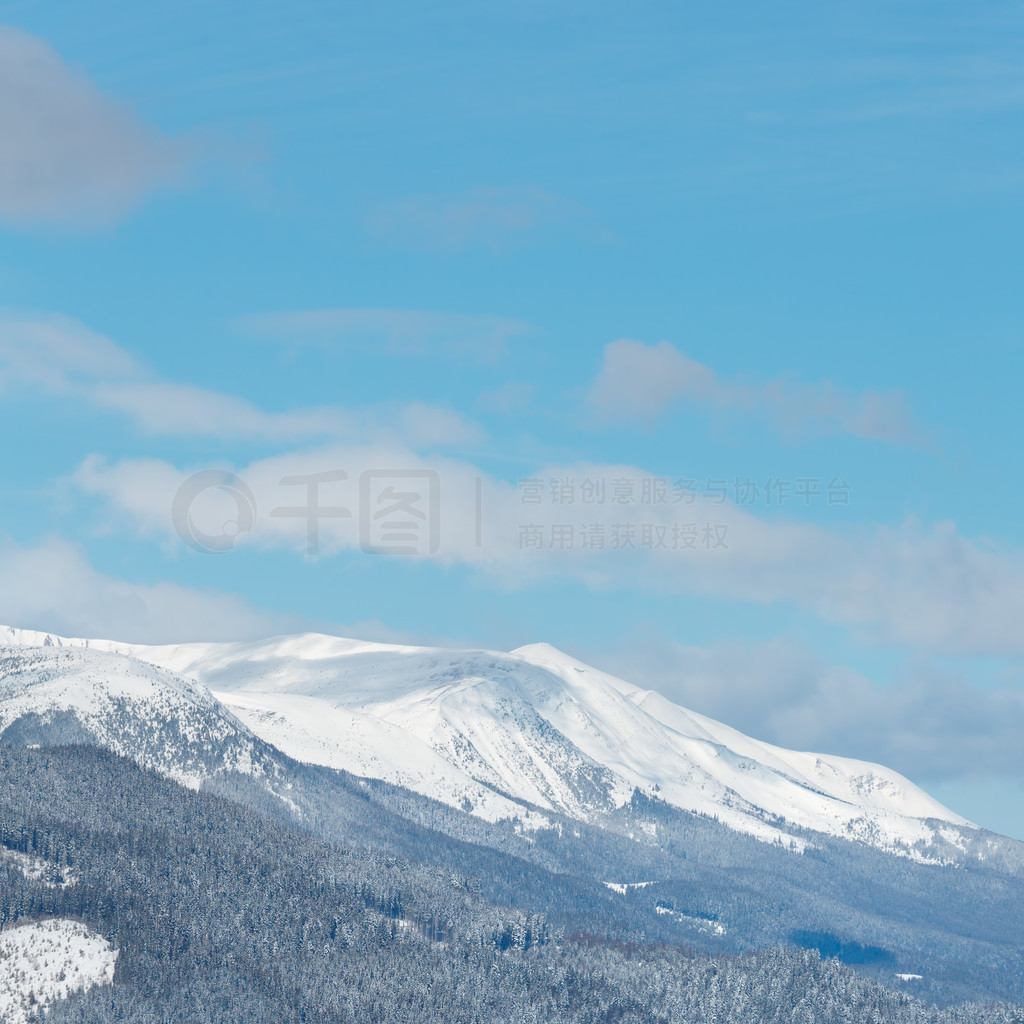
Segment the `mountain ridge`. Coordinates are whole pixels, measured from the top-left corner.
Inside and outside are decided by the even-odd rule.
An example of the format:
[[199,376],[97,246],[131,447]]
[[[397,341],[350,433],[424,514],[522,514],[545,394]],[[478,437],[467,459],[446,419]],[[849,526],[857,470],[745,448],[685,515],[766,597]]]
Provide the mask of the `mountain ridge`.
[[945,864],[951,847],[965,849],[976,826],[946,808],[897,772],[867,761],[781,748],[764,742],[579,661],[542,642],[503,652],[387,644],[314,634],[298,634],[251,642],[147,645],[74,638],[0,627],[0,646],[82,648],[159,667],[200,685],[256,736],[296,759],[395,783],[491,821],[512,817],[528,829],[547,827],[547,811],[591,822],[625,804],[636,792],[686,811],[716,817],[731,828],[799,851],[807,847],[806,831],[850,839],[913,859]]

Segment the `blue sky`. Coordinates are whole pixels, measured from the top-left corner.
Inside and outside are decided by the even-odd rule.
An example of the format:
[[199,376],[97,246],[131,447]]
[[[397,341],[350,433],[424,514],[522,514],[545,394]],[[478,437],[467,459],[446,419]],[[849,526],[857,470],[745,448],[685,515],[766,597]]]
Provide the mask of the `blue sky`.
[[[384,638],[507,648],[541,639],[781,744],[883,760],[979,822],[1024,838],[1024,548],[1017,398],[1021,377],[1022,122],[1024,14],[1013,4],[716,5],[712,10],[676,4],[129,5],[102,1],[93,5],[0,3],[0,423],[3,429],[0,619],[15,625],[147,641],[248,636],[308,628]],[[252,498],[255,517],[222,554],[207,554],[171,512],[183,482],[205,469],[235,475],[249,491],[207,487],[185,509],[197,531],[217,536]],[[306,516],[270,513],[302,505],[309,487],[282,479],[343,472],[318,484],[320,504],[350,513],[322,518],[313,556]],[[409,552],[375,524],[406,516]]]

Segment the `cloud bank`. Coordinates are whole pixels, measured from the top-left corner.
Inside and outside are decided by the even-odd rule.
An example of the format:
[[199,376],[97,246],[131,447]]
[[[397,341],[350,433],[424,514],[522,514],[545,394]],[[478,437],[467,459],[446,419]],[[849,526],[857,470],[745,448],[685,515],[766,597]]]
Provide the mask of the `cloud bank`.
[[72,636],[121,640],[139,643],[160,643],[193,640],[244,640],[297,631],[297,619],[256,609],[242,598],[221,592],[188,587],[166,582],[138,584],[111,577],[94,568],[79,549],[60,538],[52,537],[28,548],[0,538],[0,623]]
[[676,702],[760,738],[788,748],[828,752],[883,763],[920,782],[983,781],[1003,777],[1024,781],[1024,751],[1018,739],[1024,730],[1024,693],[1014,686],[981,687],[964,674],[917,661],[905,664],[891,684],[881,686],[850,668],[829,663],[794,642],[781,638],[757,645],[733,644],[702,648],[672,643],[644,631],[593,655],[591,659],[636,684],[659,691]]
[[[419,510],[426,515],[428,489],[437,493],[436,543],[408,553],[445,564],[475,567],[500,585],[523,586],[557,579],[574,580],[599,588],[697,594],[767,605],[783,601],[823,621],[844,625],[862,640],[957,655],[1024,655],[1024,551],[962,536],[951,521],[927,526],[911,519],[898,526],[833,527],[762,517],[724,498],[674,501],[615,503],[613,492],[622,481],[642,482],[646,475],[635,466],[586,464],[548,467],[525,482],[508,483],[461,459],[426,457],[404,444],[342,444],[280,455],[230,467],[253,490],[260,513],[254,529],[238,541],[259,548],[306,553],[310,518],[297,513],[267,515],[275,508],[296,508],[308,499],[285,480],[341,472],[345,476],[323,482],[319,503],[348,510],[348,516],[328,517],[317,523],[317,554],[322,557],[363,549],[379,508],[363,488],[389,475],[395,494],[409,490],[411,473],[423,493]],[[171,509],[177,489],[200,466],[180,467],[161,459],[108,461],[93,456],[81,464],[71,482],[80,493],[97,500],[118,525],[178,545]],[[604,481],[607,493],[604,503],[552,503],[545,496],[549,481]],[[226,520],[212,507],[207,532],[215,532]]]

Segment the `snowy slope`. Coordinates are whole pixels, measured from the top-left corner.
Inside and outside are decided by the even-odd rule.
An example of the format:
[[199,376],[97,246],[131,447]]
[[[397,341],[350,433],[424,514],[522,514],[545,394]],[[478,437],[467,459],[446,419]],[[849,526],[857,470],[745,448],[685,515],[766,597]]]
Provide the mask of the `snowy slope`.
[[0,1020],[8,1024],[21,1024],[35,1018],[34,1014],[56,1001],[99,985],[112,983],[117,953],[104,938],[77,921],[54,919],[0,930]]
[[259,776],[273,770],[264,753],[262,744],[201,685],[154,665],[117,653],[82,646],[49,644],[29,645],[40,637],[25,633],[15,638],[8,630],[0,630],[0,739],[21,744],[89,742],[111,749],[194,789],[209,775],[227,771]]
[[[972,827],[901,776],[880,766],[840,757],[790,751],[761,742],[579,662],[542,643],[506,653],[385,645],[317,635],[303,635],[242,644],[191,644],[150,648],[90,640],[89,646],[154,664],[202,683],[257,735],[296,758],[398,783],[491,820],[510,816],[535,826],[544,822],[522,804],[593,821],[629,800],[635,789],[682,809],[712,815],[736,830],[802,848],[786,831],[787,823],[922,859],[914,844],[931,844],[941,821],[944,836]],[[40,635],[5,632],[12,642],[41,643]],[[87,642],[52,639],[51,643],[79,648]]]

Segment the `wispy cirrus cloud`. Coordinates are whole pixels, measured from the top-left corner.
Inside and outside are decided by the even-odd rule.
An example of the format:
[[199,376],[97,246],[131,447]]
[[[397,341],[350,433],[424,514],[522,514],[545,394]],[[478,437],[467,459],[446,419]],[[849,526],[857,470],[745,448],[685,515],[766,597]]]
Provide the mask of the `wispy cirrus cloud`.
[[469,357],[482,362],[494,361],[505,354],[509,340],[535,333],[537,328],[524,320],[508,317],[396,309],[327,308],[323,309],[291,310],[253,314],[236,318],[235,324],[246,333],[267,337],[295,346],[310,344],[352,346],[372,346],[389,353],[405,355],[434,355],[438,353],[454,357]]
[[735,414],[749,413],[769,419],[777,428],[796,434],[844,433],[871,440],[918,443],[924,439],[923,431],[915,425],[900,392],[868,391],[850,395],[844,393],[829,381],[808,385],[785,375],[763,382],[721,379],[711,367],[689,358],[668,341],[652,345],[629,339],[619,339],[605,346],[602,366],[586,397],[598,423],[635,422],[648,425],[669,408],[686,403]]
[[404,198],[382,206],[370,213],[365,220],[368,231],[384,240],[411,247],[432,250],[456,250],[480,246],[496,250],[537,240],[553,234],[568,233],[605,241],[610,234],[599,223],[592,212],[574,201],[537,188],[477,188],[458,193],[422,195]]
[[189,147],[144,124],[127,106],[103,94],[87,77],[68,66],[45,40],[7,26],[0,26],[0,179],[0,218],[15,223],[70,221],[94,222],[116,217],[139,202],[156,187],[178,177],[189,161]]
[[343,437],[410,437],[423,446],[470,443],[480,439],[477,426],[449,408],[422,403],[386,404],[358,410],[329,406],[270,412],[246,398],[194,385],[161,379],[126,350],[69,317],[38,315],[0,317],[0,389],[29,387],[49,395],[75,398],[96,408],[128,417],[144,433],[166,436],[293,442]]

